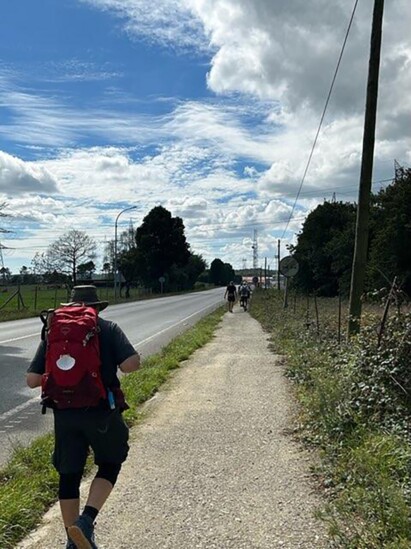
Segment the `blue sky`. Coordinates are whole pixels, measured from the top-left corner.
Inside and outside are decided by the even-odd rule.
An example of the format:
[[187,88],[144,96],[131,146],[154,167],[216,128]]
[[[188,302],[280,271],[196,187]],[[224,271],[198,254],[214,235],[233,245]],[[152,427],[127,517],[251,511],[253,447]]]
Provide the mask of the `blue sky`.
[[[6,203],[3,212],[10,214],[0,225],[11,232],[1,236],[5,266],[16,272],[72,228],[85,231],[96,240],[99,268],[103,261],[105,244],[114,238],[114,221],[120,210],[136,204],[137,208],[119,219],[120,232],[132,223],[136,228],[150,209],[159,204],[183,218],[190,247],[210,262],[216,256],[238,268],[251,265],[254,230],[258,231],[259,264],[263,265],[265,256],[274,267],[278,238],[282,238],[284,254],[288,243],[293,242],[308,212],[325,199],[356,200],[359,174],[371,17],[370,2],[360,2],[317,149],[294,213],[292,208],[313,141],[352,9],[346,0],[327,1],[235,0],[110,0],[17,0],[3,3],[0,24],[0,203]],[[393,173],[394,158],[406,165],[411,164],[410,121],[411,48],[407,21],[411,19],[411,7],[406,0],[394,0],[386,6],[374,178],[376,191]]]

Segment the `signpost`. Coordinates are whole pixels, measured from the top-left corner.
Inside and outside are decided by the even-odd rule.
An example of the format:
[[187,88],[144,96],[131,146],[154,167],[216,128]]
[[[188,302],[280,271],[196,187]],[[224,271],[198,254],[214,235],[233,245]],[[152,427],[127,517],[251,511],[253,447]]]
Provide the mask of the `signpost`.
[[284,301],[284,308],[288,308],[288,280],[293,277],[297,274],[299,269],[299,265],[296,259],[292,256],[286,256],[281,260],[279,265],[279,269],[281,273],[286,279]]
[[163,287],[165,280],[166,280],[164,276],[160,276],[158,280],[159,280],[161,288],[161,295],[163,292]]

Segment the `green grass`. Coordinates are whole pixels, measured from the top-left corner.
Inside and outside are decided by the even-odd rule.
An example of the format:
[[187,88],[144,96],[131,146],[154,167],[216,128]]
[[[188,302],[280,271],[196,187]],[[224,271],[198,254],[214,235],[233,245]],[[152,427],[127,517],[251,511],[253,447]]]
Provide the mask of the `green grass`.
[[[56,500],[58,481],[58,476],[51,464],[53,441],[52,434],[38,439],[27,448],[18,448],[9,463],[0,473],[0,549],[11,549],[26,535],[38,525],[44,513]],[[168,378],[171,372],[180,366],[181,362],[189,358],[193,352],[210,341],[225,311],[224,307],[219,309],[201,320],[193,327],[175,339],[159,353],[144,360],[141,369],[123,378],[122,383],[130,409],[125,412],[125,419],[130,426],[136,423],[141,417],[140,405],[153,396]],[[89,460],[88,471],[93,467]]]
[[[18,286],[0,286],[0,321],[11,320],[30,317],[36,315],[41,311],[46,309],[59,307],[60,303],[64,303],[69,301],[69,293],[64,287],[48,285],[21,285],[20,290],[22,302],[18,300],[16,293]],[[97,288],[97,292],[100,299],[114,303],[133,301],[145,298],[150,297],[148,293],[142,289],[132,288],[128,299],[119,296],[114,301],[114,289],[108,288]]]
[[[411,446],[409,426],[411,414],[409,399],[404,393],[404,387],[409,388],[411,376],[409,365],[411,354],[411,344],[404,339],[410,326],[411,316],[407,309],[400,315],[393,309],[380,348],[377,344],[377,329],[380,324],[382,309],[375,306],[369,306],[363,317],[361,335],[347,342],[343,336],[338,345],[338,302],[334,299],[318,299],[318,326],[312,298],[307,315],[307,299],[300,297],[285,310],[283,306],[282,295],[272,291],[260,291],[253,294],[251,313],[272,336],[271,345],[273,351],[286,356],[286,373],[294,383],[296,395],[300,403],[300,438],[318,449],[323,462],[316,473],[323,483],[326,504],[319,515],[327,523],[335,547],[350,549],[403,549],[411,547]],[[343,303],[342,324],[345,333],[347,306]]]

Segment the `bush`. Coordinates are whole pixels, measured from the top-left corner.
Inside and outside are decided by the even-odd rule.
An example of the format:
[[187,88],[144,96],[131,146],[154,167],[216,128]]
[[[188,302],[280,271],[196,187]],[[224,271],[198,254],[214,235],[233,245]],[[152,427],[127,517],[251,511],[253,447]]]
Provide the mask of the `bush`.
[[254,291],[251,313],[273,336],[272,346],[274,350],[287,356],[287,374],[295,383],[301,404],[301,420],[304,438],[320,448],[323,457],[321,473],[329,500],[321,515],[330,527],[330,533],[337,546],[355,549],[390,548],[401,549],[411,546],[411,446],[410,442],[411,408],[411,313],[396,314],[387,320],[379,343],[377,333],[380,323],[380,314],[364,314],[361,334],[347,343],[338,344],[336,304],[335,300],[318,300],[318,316],[307,307],[307,298],[298,298],[285,310],[281,295],[275,291]]

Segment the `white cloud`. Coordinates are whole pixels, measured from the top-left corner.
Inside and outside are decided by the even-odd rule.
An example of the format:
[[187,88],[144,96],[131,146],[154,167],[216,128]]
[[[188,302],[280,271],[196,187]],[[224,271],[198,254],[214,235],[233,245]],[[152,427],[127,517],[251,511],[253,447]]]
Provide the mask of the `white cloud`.
[[43,167],[26,163],[19,159],[4,152],[0,151],[0,192],[8,196],[17,195],[21,193],[38,193],[55,192],[57,189],[56,181],[48,171]]
[[[253,229],[259,230],[261,254],[275,254],[277,239],[286,223],[304,171],[354,2],[321,0],[284,2],[279,0],[126,0],[80,0],[100,10],[112,11],[131,39],[155,42],[184,54],[188,51],[209,57],[207,84],[214,98],[169,102],[170,112],[161,116],[142,115],[130,107],[136,99],[120,88],[106,89],[105,101],[77,110],[62,96],[49,97],[12,84],[17,75],[6,69],[0,75],[0,101],[11,113],[10,121],[0,132],[18,142],[61,148],[46,159],[28,163],[7,156],[8,169],[0,173],[0,192],[7,193],[10,188],[22,201],[31,190],[53,192],[56,204],[27,204],[37,222],[49,224],[43,242],[70,226],[90,226],[89,218],[104,219],[93,231],[99,239],[111,236],[115,216],[124,205],[139,204],[134,216],[137,225],[152,207],[160,203],[184,219],[189,242],[209,260],[218,255],[238,266],[249,249]],[[335,191],[341,200],[356,199],[360,163],[372,5],[366,2],[359,5],[320,138],[289,230],[298,231],[307,212]],[[411,49],[408,36],[411,5],[408,0],[386,2],[374,180],[392,176],[394,158],[411,163],[410,121],[411,103]],[[108,65],[103,70],[73,58],[66,66],[61,78],[111,78],[117,71]],[[83,141],[113,143],[113,147],[73,147]]]
[[[291,110],[298,110],[302,103],[312,105],[316,111],[322,109],[354,3],[341,0],[331,3],[327,0],[313,0],[308,3],[303,0],[288,2],[281,0],[159,0],[154,4],[147,0],[82,0],[100,9],[112,10],[122,17],[128,32],[138,38],[158,40],[175,47],[191,45],[194,50],[203,50],[205,40],[215,53],[212,58],[208,81],[211,89],[217,93],[242,92],[262,98],[279,100]],[[339,112],[352,112],[362,110],[369,50],[372,3],[359,3],[333,98],[334,108]],[[393,0],[385,6],[382,85],[387,85],[400,74],[405,85],[411,78],[407,66],[411,57],[411,49],[408,40],[408,28],[411,15],[411,4],[406,0]]]
[[196,19],[184,0],[157,0],[153,2],[134,0],[79,0],[100,9],[114,11],[118,17],[123,20],[124,28],[131,38],[141,37],[150,42],[156,42],[167,47],[174,46],[180,50],[186,48],[207,49],[207,42],[204,35],[203,27],[200,20]]

